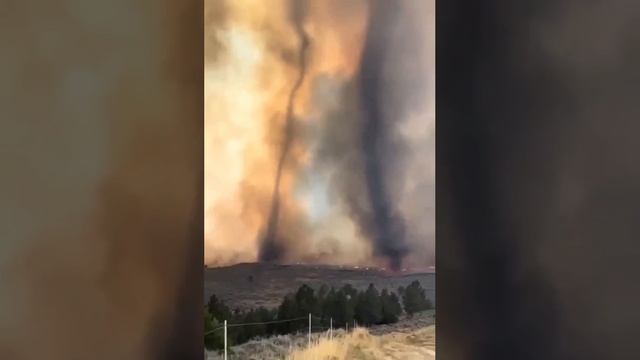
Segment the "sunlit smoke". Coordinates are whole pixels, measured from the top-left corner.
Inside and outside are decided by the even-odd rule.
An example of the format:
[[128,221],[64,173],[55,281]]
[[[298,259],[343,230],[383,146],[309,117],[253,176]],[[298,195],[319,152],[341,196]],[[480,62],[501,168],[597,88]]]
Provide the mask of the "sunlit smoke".
[[[206,18],[205,121],[205,262],[214,265],[256,260],[301,261],[350,264],[359,263],[399,262],[407,254],[417,266],[433,260],[433,102],[432,98],[433,68],[432,53],[433,3],[418,5],[403,0],[387,7],[394,20],[389,24],[377,24],[372,10],[379,5],[371,1],[272,1],[267,5],[260,1],[209,1],[205,3]],[[369,60],[361,58],[366,44],[383,47],[386,58],[376,60],[371,70],[379,72],[380,88],[371,90],[379,94],[378,116],[384,124],[376,136],[385,141],[388,152],[375,163],[365,159],[378,146],[374,136],[368,141],[364,126],[371,110],[362,100],[366,95],[357,84],[366,84],[367,75],[360,66]],[[392,234],[381,236],[391,215],[380,211],[384,202],[405,226],[404,236]],[[410,68],[412,75],[402,75],[412,58],[419,63]],[[426,149],[426,160],[414,154]],[[377,176],[367,176],[367,166],[375,172]],[[419,33],[402,35],[407,29]],[[425,27],[414,27],[423,22],[430,23]],[[415,26],[401,26],[406,21]],[[425,99],[417,104],[415,98]]]
[[264,239],[262,239],[261,250],[259,255],[261,260],[268,261],[279,260],[281,253],[278,236],[279,205],[280,185],[283,167],[288,155],[293,135],[294,117],[294,106],[297,94],[305,78],[307,65],[306,58],[306,53],[309,46],[309,38],[303,26],[304,17],[306,9],[305,3],[301,1],[296,1],[292,3],[292,11],[291,20],[294,27],[300,43],[300,47],[298,57],[299,72],[287,101],[287,105],[285,117],[286,118],[283,143],[281,153],[277,165],[275,183],[271,203],[271,207]]

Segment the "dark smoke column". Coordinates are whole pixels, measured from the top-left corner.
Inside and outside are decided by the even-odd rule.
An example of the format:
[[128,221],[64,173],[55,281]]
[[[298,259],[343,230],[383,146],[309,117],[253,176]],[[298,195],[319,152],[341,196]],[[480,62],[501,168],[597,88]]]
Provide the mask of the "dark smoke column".
[[396,11],[392,1],[372,1],[369,27],[363,51],[358,85],[360,90],[361,109],[363,117],[361,138],[362,142],[362,158],[364,162],[365,182],[366,189],[372,212],[368,224],[361,224],[372,238],[376,255],[383,256],[389,260],[389,266],[396,271],[401,267],[402,261],[408,250],[405,241],[405,231],[404,220],[396,210],[391,200],[386,181],[386,167],[393,158],[394,152],[390,150],[390,137],[389,133],[393,119],[385,119],[382,106],[383,98],[382,92],[383,88],[382,74],[386,50],[385,45],[388,44]]
[[287,104],[283,144],[276,172],[276,176],[271,205],[266,232],[263,239],[259,255],[259,260],[269,262],[277,261],[281,259],[283,255],[283,249],[279,242],[278,226],[280,213],[279,192],[282,170],[287,158],[293,135],[294,116],[293,111],[297,93],[304,80],[306,73],[306,53],[309,46],[309,38],[303,27],[304,16],[305,14],[306,0],[291,0],[291,21],[294,27],[300,42],[300,47],[298,59],[299,69],[298,76],[289,96]]

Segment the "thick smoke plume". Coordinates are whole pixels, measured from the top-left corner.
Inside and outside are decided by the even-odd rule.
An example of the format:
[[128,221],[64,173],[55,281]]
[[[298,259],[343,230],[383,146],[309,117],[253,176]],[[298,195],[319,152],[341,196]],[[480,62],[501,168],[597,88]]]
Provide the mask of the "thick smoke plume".
[[423,22],[430,23],[433,19],[433,4],[424,3],[372,1],[370,7],[368,29],[358,72],[349,83],[338,87],[340,103],[327,115],[318,156],[319,171],[330,173],[332,190],[358,227],[361,234],[372,243],[374,257],[382,258],[392,269],[397,270],[401,267],[404,257],[413,252],[413,265],[433,265],[434,217],[434,165],[433,58],[433,26],[420,26]]
[[301,261],[349,264],[375,264],[399,269],[405,261],[411,267],[425,267],[434,263],[434,121],[433,2],[397,1],[314,1],[278,0],[267,6],[256,0],[225,2],[225,20],[209,26],[209,48],[221,50],[210,53],[205,71],[206,181],[206,262],[212,265],[255,260],[289,262]]
[[286,113],[285,117],[286,119],[284,131],[284,137],[281,154],[278,160],[275,181],[270,210],[265,237],[262,241],[262,247],[259,256],[260,261],[271,261],[280,260],[282,255],[278,237],[278,223],[280,212],[279,206],[280,188],[280,183],[284,164],[287,160],[288,155],[294,133],[294,108],[296,97],[305,78],[307,69],[306,58],[309,45],[309,37],[304,28],[304,16],[306,4],[301,0],[292,2],[292,8],[291,21],[300,42],[300,47],[298,57],[298,62],[299,72],[287,101]]
[[[362,1],[297,2],[286,0],[275,0],[267,4],[260,0],[204,3],[208,11],[223,8],[224,19],[206,24],[207,41],[205,47],[207,57],[205,73],[205,261],[209,264],[227,264],[242,261],[255,261],[261,257],[287,262],[313,258],[325,262],[359,262],[369,257],[364,241],[353,237],[348,218],[337,216],[322,216],[323,225],[328,221],[337,226],[322,226],[309,216],[307,196],[314,191],[305,188],[304,177],[313,156],[306,130],[325,110],[313,101],[315,80],[322,75],[348,80],[356,73],[366,21],[366,3]],[[307,46],[314,56],[305,56],[304,72],[300,73],[301,36],[305,31],[309,40]],[[274,192],[274,178],[278,186]]]
[[381,92],[383,63],[386,49],[382,43],[385,33],[390,31],[389,24],[393,24],[388,17],[394,12],[389,3],[383,3],[377,2],[373,8],[359,76],[359,83],[362,105],[362,111],[364,118],[361,136],[365,176],[365,186],[373,217],[365,224],[373,238],[376,253],[389,259],[391,269],[399,270],[403,258],[408,251],[405,242],[405,226],[403,217],[397,212],[390,196],[385,175],[389,169],[385,166],[394,158],[389,156],[392,152],[389,148],[389,119],[386,119],[382,109],[384,105]]

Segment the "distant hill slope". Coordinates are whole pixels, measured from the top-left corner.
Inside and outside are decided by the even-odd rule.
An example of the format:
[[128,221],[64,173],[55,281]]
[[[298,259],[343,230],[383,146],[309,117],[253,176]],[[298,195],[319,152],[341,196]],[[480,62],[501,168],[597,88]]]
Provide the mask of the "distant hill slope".
[[366,288],[370,283],[374,284],[379,291],[385,288],[396,291],[399,286],[405,286],[417,279],[427,291],[427,295],[435,305],[435,273],[430,272],[412,273],[406,272],[394,273],[386,272],[378,269],[330,266],[326,265],[283,265],[259,263],[243,263],[231,266],[214,268],[205,268],[204,281],[204,295],[206,303],[213,292],[232,308],[244,309],[257,306],[274,307],[278,306],[281,300],[286,294],[294,291],[301,285],[305,283],[316,288],[323,284],[336,287],[349,283],[360,289]]

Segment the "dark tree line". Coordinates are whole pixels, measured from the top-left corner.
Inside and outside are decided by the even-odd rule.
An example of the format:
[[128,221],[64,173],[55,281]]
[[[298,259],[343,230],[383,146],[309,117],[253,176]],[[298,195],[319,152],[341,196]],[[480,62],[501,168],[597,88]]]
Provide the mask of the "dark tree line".
[[[410,316],[417,312],[430,309],[432,305],[418,281],[414,281],[408,286],[398,288],[398,295],[394,292],[384,289],[380,293],[371,283],[365,291],[359,291],[349,284],[345,285],[338,289],[322,285],[317,291],[304,283],[295,293],[287,295],[276,309],[267,309],[263,307],[246,311],[232,310],[213,294],[210,298],[205,310],[205,345],[207,349],[219,349],[223,347],[223,330],[211,331],[221,326],[226,319],[228,323],[228,346],[244,343],[253,338],[294,333],[308,329],[308,314],[312,314],[312,329],[328,329],[332,320],[333,328],[344,327],[356,321],[358,325],[365,326],[396,323],[403,311]],[[246,326],[233,326],[233,324],[256,323],[268,323],[272,323]],[[299,320],[281,322],[277,321],[300,318]]]
[[416,280],[411,283],[407,288],[399,287],[398,291],[402,298],[404,310],[410,317],[415,313],[433,308],[431,301],[426,296],[426,291],[421,287],[420,283]]

